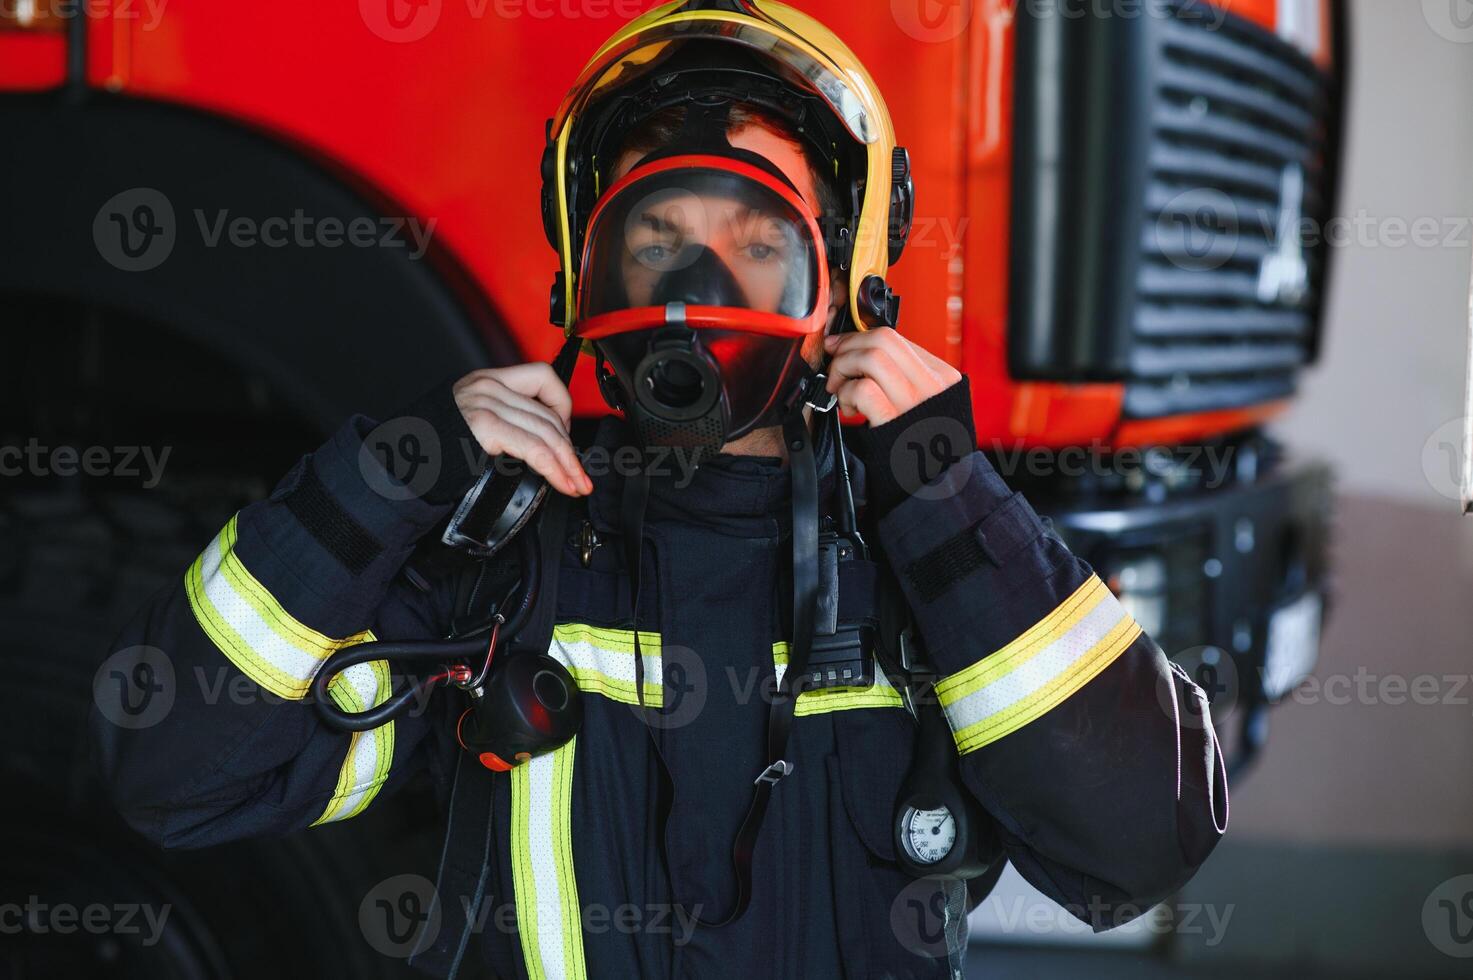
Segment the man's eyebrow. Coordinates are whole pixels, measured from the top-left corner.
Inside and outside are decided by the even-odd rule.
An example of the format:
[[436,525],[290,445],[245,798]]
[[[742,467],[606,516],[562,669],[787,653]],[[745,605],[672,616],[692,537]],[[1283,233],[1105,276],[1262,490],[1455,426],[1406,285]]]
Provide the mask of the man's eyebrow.
[[662,215],[649,211],[640,212],[638,219],[639,224],[657,232],[666,231],[677,233],[685,232],[685,228],[667,219]]

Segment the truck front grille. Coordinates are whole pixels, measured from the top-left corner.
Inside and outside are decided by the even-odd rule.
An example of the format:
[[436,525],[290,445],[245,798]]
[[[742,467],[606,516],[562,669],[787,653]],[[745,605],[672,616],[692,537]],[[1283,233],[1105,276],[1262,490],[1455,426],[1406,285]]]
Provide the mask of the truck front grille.
[[1202,19],[1178,16],[1160,21],[1155,32],[1156,69],[1147,158],[1148,174],[1126,402],[1127,415],[1148,417],[1257,403],[1292,395],[1298,368],[1308,359],[1319,304],[1324,258],[1319,247],[1302,247],[1306,234],[1324,238],[1304,221],[1324,214],[1327,194],[1324,160],[1329,96],[1326,76],[1299,50],[1245,21],[1230,17],[1215,31]]
[[1324,224],[1332,208],[1340,107],[1334,76],[1268,29],[1195,0],[1172,0],[1139,17],[1061,15],[1054,5],[1018,8],[1008,366],[1018,380],[1124,383],[1126,417],[1151,418],[1260,404],[1292,395],[1300,368],[1315,355],[1326,266]]

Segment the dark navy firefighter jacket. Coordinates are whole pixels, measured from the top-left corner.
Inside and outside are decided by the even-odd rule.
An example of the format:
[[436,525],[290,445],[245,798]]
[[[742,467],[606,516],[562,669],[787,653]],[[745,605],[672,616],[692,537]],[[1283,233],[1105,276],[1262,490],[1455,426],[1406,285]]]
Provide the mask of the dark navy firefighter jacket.
[[[569,668],[583,692],[586,719],[575,740],[506,774],[466,770],[494,784],[484,926],[473,941],[499,977],[935,977],[949,974],[945,952],[917,950],[904,903],[936,885],[908,878],[895,864],[892,809],[911,756],[915,724],[882,670],[874,687],[806,692],[799,697],[787,756],[795,771],[776,785],[754,857],[753,900],[742,920],[720,929],[699,928],[670,911],[678,905],[716,919],[735,896],[729,848],[765,759],[766,697],[787,656],[789,473],[779,459],[722,456],[694,471],[653,478],[645,525],[638,621],[646,703],[664,709],[668,723],[650,725],[637,706],[629,592],[620,537],[620,467],[588,465],[596,487],[583,512],[601,541],[587,568],[573,544],[564,550],[550,653]],[[971,421],[966,380],[893,421],[864,433],[853,466],[864,473],[869,544],[895,572],[940,679],[937,687],[960,753],[962,780],[996,822],[1007,858],[1032,885],[1099,930],[1172,895],[1207,857],[1227,824],[1227,787],[1203,692],[1163,655],[1093,573],[974,450],[923,484],[905,483],[903,435],[939,418]],[[450,691],[378,730],[351,736],[326,728],[305,698],[316,669],[335,649],[365,640],[445,637],[455,605],[448,583],[424,590],[400,572],[418,541],[443,519],[473,477],[460,443],[472,439],[445,385],[405,414],[429,420],[447,448],[436,484],[417,493],[390,478],[364,443],[376,423],[359,416],[293,468],[269,497],[238,512],[173,587],[139,612],[116,646],[161,649],[178,676],[235,670],[272,697],[224,698],[182,681],[167,717],[147,727],[119,728],[94,710],[92,729],[100,766],[122,813],[138,831],[164,847],[199,847],[353,818],[425,769],[446,787],[460,755],[452,730],[464,696]],[[354,666],[333,685],[333,698],[350,709],[375,704],[391,693],[390,664]],[[622,423],[609,418],[597,442],[617,444]]]

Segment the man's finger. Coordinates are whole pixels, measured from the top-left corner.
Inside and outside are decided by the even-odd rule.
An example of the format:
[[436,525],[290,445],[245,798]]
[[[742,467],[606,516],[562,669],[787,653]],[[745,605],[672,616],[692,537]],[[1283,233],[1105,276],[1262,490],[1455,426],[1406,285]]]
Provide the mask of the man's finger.
[[501,386],[492,396],[496,401],[542,418],[555,428],[562,437],[571,441],[568,425],[557,412],[545,404],[533,398],[522,395],[505,386]]
[[897,417],[899,413],[879,385],[872,378],[861,378],[843,383],[834,391],[841,412],[850,415],[862,415],[870,425],[881,425]]
[[563,420],[565,428],[571,424],[572,401],[568,389],[557,376],[550,365],[543,363],[525,363],[495,370],[496,379],[517,393],[536,399],[549,407]]
[[507,453],[523,461],[532,469],[548,480],[550,484],[560,492],[570,496],[581,496],[587,492],[566,469],[559,459],[556,450],[543,441],[535,432],[501,421],[500,426],[504,431],[500,433],[500,439]]
[[949,385],[948,377],[956,374],[955,370],[917,344],[910,341],[891,328],[877,328],[860,333],[849,333],[832,336],[826,339],[826,349],[836,356],[843,352],[871,350],[881,351],[892,359],[920,396],[935,394]]
[[536,435],[543,444],[551,448],[570,479],[581,491],[589,479],[566,433],[553,421],[511,405],[503,404],[500,410],[502,418]]
[[[572,495],[583,495],[591,490],[591,483],[576,460],[576,455],[562,437],[550,438],[556,429],[548,422],[524,413],[518,413],[519,418],[512,418],[513,411],[502,403],[485,396],[474,396],[468,400],[468,423],[481,448],[491,456],[505,454],[521,460],[546,478],[562,492]],[[527,419],[531,427],[540,426],[548,438],[517,423]],[[566,456],[555,448],[566,443]],[[535,452],[537,459],[529,458]]]
[[845,350],[833,358],[829,366],[828,390],[836,392],[846,382],[863,378],[871,379],[876,382],[890,403],[913,404],[919,400],[915,386],[904,374],[886,352],[877,348]]

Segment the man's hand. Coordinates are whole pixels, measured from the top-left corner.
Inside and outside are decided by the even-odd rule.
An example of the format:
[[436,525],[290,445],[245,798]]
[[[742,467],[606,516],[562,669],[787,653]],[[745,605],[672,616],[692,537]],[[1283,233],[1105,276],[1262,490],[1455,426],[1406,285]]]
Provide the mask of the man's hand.
[[883,425],[958,382],[962,375],[954,368],[890,328],[879,328],[861,332],[832,335],[825,338],[824,345],[831,358],[826,389],[837,396],[840,409],[847,414],[862,414],[871,426]]
[[547,363],[528,363],[508,367],[478,370],[467,375],[453,385],[454,400],[482,449],[492,457],[503,454],[522,460],[564,495],[579,496],[591,493],[594,486],[579,461],[569,435],[572,401],[568,390]]

